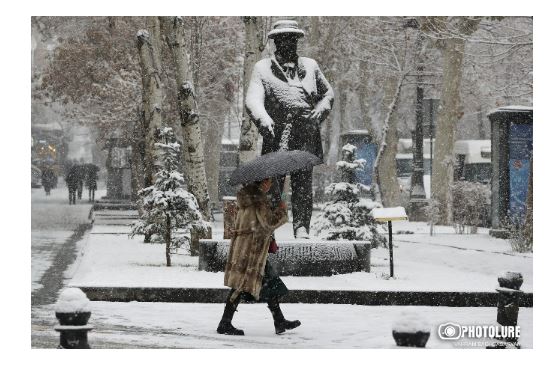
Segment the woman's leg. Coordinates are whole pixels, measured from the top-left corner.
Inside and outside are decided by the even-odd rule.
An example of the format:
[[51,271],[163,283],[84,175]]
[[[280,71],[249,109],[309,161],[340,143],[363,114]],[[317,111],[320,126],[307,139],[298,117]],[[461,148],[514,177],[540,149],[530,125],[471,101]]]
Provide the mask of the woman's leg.
[[285,319],[279,305],[279,300],[277,296],[268,300],[268,307],[272,314],[274,321],[275,330],[276,334],[280,334],[286,331],[286,330],[290,330],[300,326],[301,324],[300,320],[290,321]]
[[235,290],[231,289],[227,297],[223,315],[218,327],[217,332],[221,334],[232,335],[244,335],[244,331],[240,329],[234,327],[231,322],[237,307],[241,299],[241,295],[237,295],[232,301],[231,299]]

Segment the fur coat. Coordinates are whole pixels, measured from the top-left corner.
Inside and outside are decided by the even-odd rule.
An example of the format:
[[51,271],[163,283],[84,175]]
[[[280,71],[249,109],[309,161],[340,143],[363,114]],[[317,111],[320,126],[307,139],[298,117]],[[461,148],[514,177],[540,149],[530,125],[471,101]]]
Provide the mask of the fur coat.
[[242,292],[250,293],[258,301],[261,289],[270,241],[274,231],[288,220],[287,210],[279,208],[272,212],[270,203],[263,192],[255,185],[248,185],[241,189],[237,195],[238,210],[235,221],[235,228],[231,243],[225,268],[224,285],[236,290],[232,297],[232,301]]

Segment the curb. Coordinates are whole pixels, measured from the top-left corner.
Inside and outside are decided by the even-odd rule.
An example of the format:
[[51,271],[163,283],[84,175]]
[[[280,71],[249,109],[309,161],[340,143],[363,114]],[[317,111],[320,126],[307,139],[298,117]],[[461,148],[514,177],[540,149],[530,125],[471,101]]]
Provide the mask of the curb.
[[[282,298],[282,303],[329,304],[379,305],[469,307],[496,307],[498,300],[498,292],[440,292],[396,291],[309,290],[290,290],[288,294]],[[140,287],[136,288],[122,287],[78,287],[93,301],[126,302],[134,301],[143,302],[201,303],[224,303],[230,288],[152,288]],[[533,307],[533,293],[523,293],[520,299],[520,307]]]
[[136,206],[129,204],[104,203],[96,203],[92,206],[94,211],[103,210],[136,210]]

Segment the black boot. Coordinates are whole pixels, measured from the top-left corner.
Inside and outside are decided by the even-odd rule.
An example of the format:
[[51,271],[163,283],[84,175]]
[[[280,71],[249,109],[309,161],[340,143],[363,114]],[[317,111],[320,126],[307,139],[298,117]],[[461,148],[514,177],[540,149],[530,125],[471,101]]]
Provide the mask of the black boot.
[[218,327],[216,331],[220,334],[233,335],[244,335],[244,331],[240,329],[235,328],[231,323],[232,319],[240,300],[240,295],[237,296],[236,300],[232,301],[230,300],[233,293],[233,289],[226,299],[226,303],[223,315]]
[[275,298],[268,301],[268,307],[273,315],[275,330],[276,334],[280,334],[285,332],[286,330],[290,330],[298,327],[302,324],[299,320],[291,321],[285,319],[279,305],[278,298]]

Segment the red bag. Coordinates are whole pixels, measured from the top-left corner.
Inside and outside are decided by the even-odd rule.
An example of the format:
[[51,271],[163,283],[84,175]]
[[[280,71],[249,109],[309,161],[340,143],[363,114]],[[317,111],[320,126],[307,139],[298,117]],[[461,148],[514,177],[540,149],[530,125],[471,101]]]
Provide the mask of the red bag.
[[271,253],[276,253],[278,250],[278,246],[274,238],[272,238],[270,243],[268,252]]

